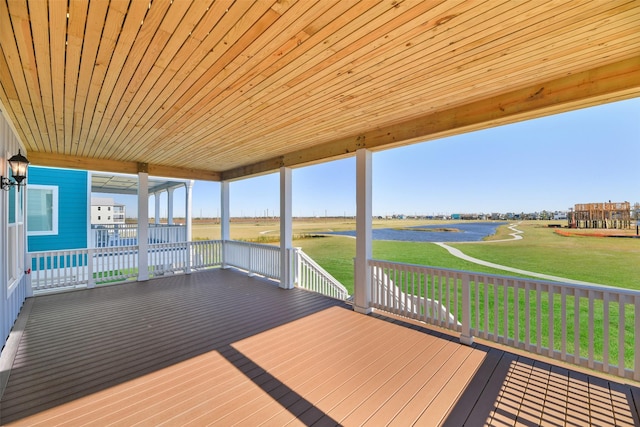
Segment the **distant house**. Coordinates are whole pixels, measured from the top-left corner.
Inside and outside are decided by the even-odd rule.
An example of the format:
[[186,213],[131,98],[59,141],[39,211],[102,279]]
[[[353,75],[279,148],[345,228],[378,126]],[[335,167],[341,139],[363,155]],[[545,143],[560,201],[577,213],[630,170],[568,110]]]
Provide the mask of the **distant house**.
[[126,216],[126,208],[124,204],[115,203],[113,198],[105,198],[91,197],[91,224],[124,224]]

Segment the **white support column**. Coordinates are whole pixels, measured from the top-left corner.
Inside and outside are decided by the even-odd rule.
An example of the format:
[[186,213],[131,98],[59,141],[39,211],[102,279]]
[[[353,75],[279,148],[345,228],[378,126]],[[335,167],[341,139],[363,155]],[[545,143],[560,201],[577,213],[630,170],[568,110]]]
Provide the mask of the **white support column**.
[[368,260],[372,258],[372,152],[366,149],[359,149],[356,153],[356,179],[357,183],[356,190],[356,252],[354,286],[354,310],[358,312],[367,314],[373,311],[370,305],[371,296],[370,281],[370,271],[368,267]]
[[220,223],[221,229],[222,251],[222,268],[227,268],[226,261],[226,243],[230,238],[230,196],[229,181],[221,181],[221,188],[220,192],[221,196],[220,206],[221,210]]
[[[174,194],[175,188],[169,188],[167,191],[168,195],[167,200],[168,222],[168,225],[173,225],[174,223]],[[187,187],[187,192],[189,189],[189,187]]]
[[154,197],[155,205],[155,215],[154,222],[156,224],[160,224],[160,194],[158,193],[153,193]]
[[291,255],[293,247],[292,240],[293,236],[292,229],[292,168],[282,167],[280,169],[280,275],[281,279],[280,283],[280,287],[284,289],[293,289],[293,278],[291,262]]
[[[189,183],[185,184],[186,189],[185,204],[185,217],[186,237],[186,241],[192,241],[192,198],[194,181],[192,179]],[[173,191],[171,191],[171,199],[173,199],[172,195]]]
[[138,255],[138,266],[139,270],[138,277],[138,281],[145,281],[149,279],[148,264],[148,235],[149,209],[148,180],[148,174],[146,171],[145,165],[141,165],[140,169],[138,173]]

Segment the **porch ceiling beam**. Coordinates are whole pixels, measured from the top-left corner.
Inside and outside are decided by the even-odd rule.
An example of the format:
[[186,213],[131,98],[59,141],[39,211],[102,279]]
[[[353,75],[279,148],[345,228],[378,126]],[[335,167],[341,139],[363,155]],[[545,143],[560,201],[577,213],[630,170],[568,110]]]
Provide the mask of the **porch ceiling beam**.
[[[31,164],[42,166],[89,170],[116,173],[137,174],[140,170],[140,164],[136,162],[119,161],[107,159],[90,158],[77,156],[72,156],[41,152],[29,152],[28,157]],[[147,164],[146,170],[150,176],[155,176],[175,178],[188,179],[211,181],[220,181],[220,173],[211,171],[186,168],[180,168],[161,165]]]
[[360,135],[336,140],[308,149],[294,152],[250,165],[229,170],[222,172],[222,180],[229,180],[272,172],[283,166],[290,167],[301,166],[352,155],[359,149],[379,150],[407,144],[425,141],[563,112],[640,96],[640,57],[635,57],[626,60],[552,80],[543,82],[518,90],[430,114],[390,126],[374,129]]

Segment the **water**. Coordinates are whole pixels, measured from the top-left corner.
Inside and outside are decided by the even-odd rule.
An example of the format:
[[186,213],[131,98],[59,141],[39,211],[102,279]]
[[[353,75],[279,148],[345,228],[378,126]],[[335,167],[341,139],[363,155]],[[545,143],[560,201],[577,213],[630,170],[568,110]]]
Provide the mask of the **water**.
[[[373,238],[375,240],[409,241],[416,242],[458,242],[481,241],[484,237],[495,234],[497,228],[502,225],[506,224],[506,222],[471,222],[467,223],[448,223],[410,227],[399,229],[388,228],[372,230]],[[355,229],[348,231],[331,232],[325,234],[356,236]],[[417,231],[411,230],[412,228],[425,229],[454,229],[460,231]]]

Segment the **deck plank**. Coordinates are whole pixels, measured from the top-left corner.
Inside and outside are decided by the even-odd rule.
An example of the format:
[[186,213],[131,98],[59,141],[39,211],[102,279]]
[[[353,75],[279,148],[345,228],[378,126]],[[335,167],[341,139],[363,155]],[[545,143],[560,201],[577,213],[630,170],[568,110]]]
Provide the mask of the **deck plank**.
[[172,276],[143,282],[33,298],[15,354],[11,369],[1,402],[0,424],[6,425],[132,425],[290,425],[443,425],[447,426],[605,424],[610,421],[621,426],[639,425],[638,407],[639,389],[632,385],[579,372],[482,344],[464,346],[454,337],[424,325],[379,312],[366,316],[354,312],[348,304],[298,289],[284,291],[268,281],[230,270],[214,270],[185,276]]

